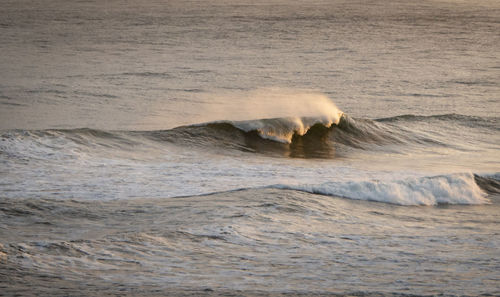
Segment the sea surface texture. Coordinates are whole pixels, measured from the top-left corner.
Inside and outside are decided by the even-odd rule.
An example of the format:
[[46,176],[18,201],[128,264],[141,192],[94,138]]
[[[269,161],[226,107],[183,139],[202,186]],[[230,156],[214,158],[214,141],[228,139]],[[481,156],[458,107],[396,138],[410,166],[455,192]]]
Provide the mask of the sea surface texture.
[[95,0],[1,0],[0,11],[0,296],[289,296],[431,296],[500,296],[500,1],[424,0],[420,1],[262,0],[155,1]]

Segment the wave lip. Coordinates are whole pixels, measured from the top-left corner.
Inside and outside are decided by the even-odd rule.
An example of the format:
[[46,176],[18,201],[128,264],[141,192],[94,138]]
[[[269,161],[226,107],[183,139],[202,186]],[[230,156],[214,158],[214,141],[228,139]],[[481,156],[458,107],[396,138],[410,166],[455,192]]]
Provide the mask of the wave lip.
[[343,113],[340,112],[330,117],[297,117],[281,118],[231,122],[232,125],[245,132],[256,131],[262,138],[290,144],[294,136],[294,135],[303,136],[315,125],[320,124],[329,129],[334,124],[338,124]]
[[480,188],[476,182],[475,176],[470,173],[463,173],[459,174],[443,175],[438,176],[414,178],[391,181],[378,181],[378,180],[355,182],[356,181],[344,182],[331,182],[315,185],[310,184],[300,185],[278,185],[272,187],[295,190],[318,194],[361,200],[381,202],[402,205],[427,205],[450,204],[488,204],[492,202],[487,198],[487,193]]

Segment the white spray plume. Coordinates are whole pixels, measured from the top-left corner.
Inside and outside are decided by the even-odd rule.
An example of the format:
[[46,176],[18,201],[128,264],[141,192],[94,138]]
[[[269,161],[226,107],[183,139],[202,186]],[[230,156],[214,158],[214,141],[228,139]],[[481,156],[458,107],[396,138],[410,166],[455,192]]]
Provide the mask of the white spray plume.
[[323,94],[314,91],[287,89],[281,88],[262,88],[253,91],[245,92],[235,92],[210,95],[207,101],[212,103],[202,111],[205,115],[203,121],[216,121],[220,120],[241,121],[275,118],[287,118],[316,117],[321,118],[335,124],[340,120],[342,113],[335,105],[332,100]]

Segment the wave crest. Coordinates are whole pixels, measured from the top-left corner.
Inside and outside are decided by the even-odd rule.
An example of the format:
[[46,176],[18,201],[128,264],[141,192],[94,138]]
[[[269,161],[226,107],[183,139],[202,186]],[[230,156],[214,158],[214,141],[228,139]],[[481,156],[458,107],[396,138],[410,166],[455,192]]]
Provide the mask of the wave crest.
[[443,175],[439,176],[415,178],[392,181],[381,181],[375,180],[369,181],[329,182],[315,185],[311,184],[297,185],[276,185],[275,188],[295,190],[318,194],[361,200],[374,201],[402,205],[427,205],[450,204],[487,204],[491,203],[487,197],[487,193],[480,188],[476,182],[475,176],[470,173],[463,173],[461,174]]
[[339,112],[329,117],[303,117],[283,118],[267,119],[247,121],[229,122],[239,129],[246,132],[256,131],[262,138],[276,141],[284,143],[292,143],[293,137],[296,136],[304,136],[313,126],[318,125],[324,126],[325,128],[329,128],[334,124],[338,124],[343,113]]
[[327,114],[318,116],[269,118],[240,121],[225,120],[179,127],[167,130],[151,131],[107,131],[88,129],[56,130],[16,130],[6,131],[0,135],[3,140],[0,144],[0,152],[16,155],[33,151],[35,155],[41,154],[42,158],[55,156],[59,156],[61,151],[84,152],[96,148],[134,151],[146,145],[160,146],[172,144],[182,147],[251,152],[287,157],[310,158],[330,158],[346,156],[354,149],[370,151],[399,152],[441,147],[466,151],[470,148],[467,142],[456,142],[454,138],[447,136],[452,133],[461,133],[464,125],[472,126],[467,136],[472,140],[476,140],[475,136],[485,132],[492,136],[484,140],[495,143],[498,118],[475,118],[464,121],[468,117],[454,115],[430,116],[417,116],[407,115],[391,118],[374,120],[351,117],[337,109],[330,109]]

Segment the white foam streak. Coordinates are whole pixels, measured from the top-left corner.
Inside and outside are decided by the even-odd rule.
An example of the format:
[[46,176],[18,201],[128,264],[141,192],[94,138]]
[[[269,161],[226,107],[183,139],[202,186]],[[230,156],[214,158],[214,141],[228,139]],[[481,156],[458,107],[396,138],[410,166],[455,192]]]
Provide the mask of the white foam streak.
[[487,204],[491,202],[486,197],[486,193],[482,191],[476,183],[473,174],[467,173],[457,174],[429,177],[413,178],[393,181],[331,182],[316,185],[308,184],[295,186],[285,185],[278,185],[277,188],[293,189],[312,193],[343,197],[360,200],[365,200],[382,202],[403,205],[426,205],[449,204]]

